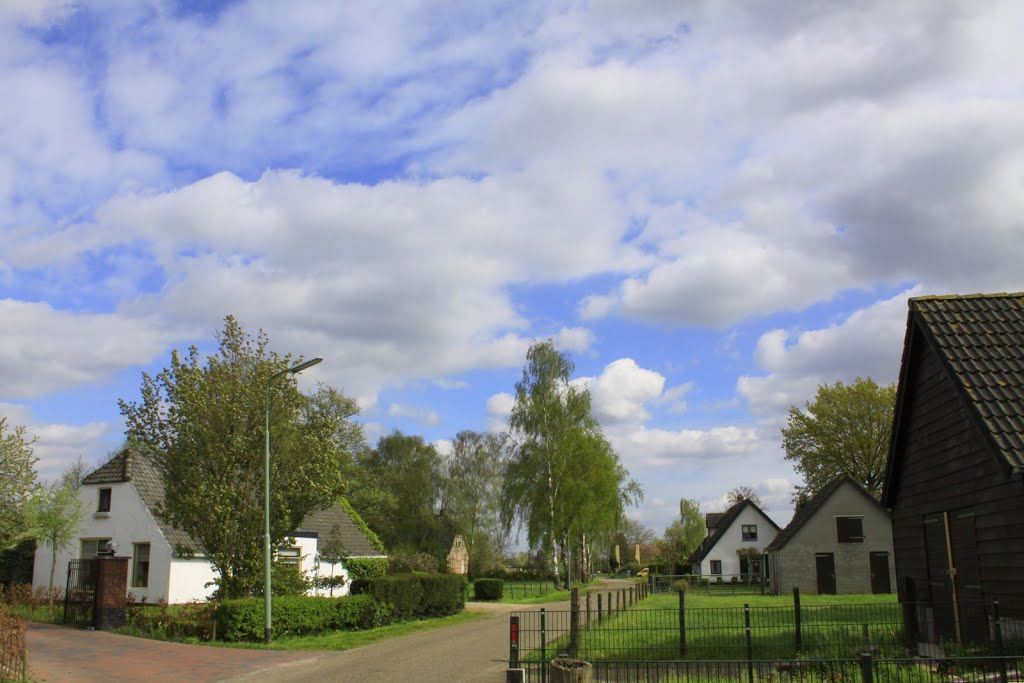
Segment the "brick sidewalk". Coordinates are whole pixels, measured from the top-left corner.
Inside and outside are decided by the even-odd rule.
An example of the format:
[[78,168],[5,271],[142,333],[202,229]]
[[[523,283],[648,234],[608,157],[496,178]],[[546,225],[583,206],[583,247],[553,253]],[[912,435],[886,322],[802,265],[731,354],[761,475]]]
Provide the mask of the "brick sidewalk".
[[284,652],[222,648],[157,641],[103,632],[83,630],[30,622],[27,633],[30,677],[41,682],[72,681],[86,682],[147,681],[152,683],[175,681],[212,682],[267,670],[294,662],[315,660],[323,654],[314,652]]

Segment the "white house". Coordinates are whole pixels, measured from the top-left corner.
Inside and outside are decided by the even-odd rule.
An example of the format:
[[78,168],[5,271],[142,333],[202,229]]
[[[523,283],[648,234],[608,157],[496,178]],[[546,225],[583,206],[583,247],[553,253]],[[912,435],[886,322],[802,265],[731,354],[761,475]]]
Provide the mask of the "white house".
[[[86,512],[80,524],[78,539],[67,549],[58,553],[55,582],[63,585],[70,560],[108,554],[113,546],[117,556],[130,556],[128,591],[138,599],[153,603],[163,599],[172,604],[207,599],[213,591],[214,567],[201,555],[197,544],[184,532],[156,518],[153,511],[163,499],[164,489],[160,473],[145,456],[130,449],[125,449],[84,479],[79,494]],[[295,544],[279,550],[278,557],[295,563],[307,577],[348,575],[342,564],[333,565],[318,562],[318,542],[336,535],[351,557],[385,557],[341,505],[334,506],[309,514],[293,534]],[[34,557],[33,586],[48,585],[52,555],[49,547],[41,544]],[[346,585],[334,595],[348,593],[347,580]]]
[[[758,506],[747,498],[736,503],[724,513],[712,513],[707,515],[708,535],[689,559],[693,573],[715,580],[716,577],[723,577],[723,581],[729,581],[732,576],[749,575],[761,576],[760,558],[779,531],[778,525],[765,514]],[[737,552],[742,549],[755,549],[758,557],[748,559]]]

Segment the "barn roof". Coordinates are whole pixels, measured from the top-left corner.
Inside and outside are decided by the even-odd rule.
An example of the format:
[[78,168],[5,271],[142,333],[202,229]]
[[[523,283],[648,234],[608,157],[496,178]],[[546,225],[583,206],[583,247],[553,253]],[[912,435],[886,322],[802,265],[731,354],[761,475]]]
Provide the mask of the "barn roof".
[[1012,293],[913,297],[909,302],[908,320],[883,502],[888,505],[891,501],[891,489],[898,464],[895,457],[900,445],[902,416],[911,398],[912,387],[908,386],[909,366],[919,344],[927,343],[934,349],[995,449],[1011,468],[1024,470],[1024,292]]

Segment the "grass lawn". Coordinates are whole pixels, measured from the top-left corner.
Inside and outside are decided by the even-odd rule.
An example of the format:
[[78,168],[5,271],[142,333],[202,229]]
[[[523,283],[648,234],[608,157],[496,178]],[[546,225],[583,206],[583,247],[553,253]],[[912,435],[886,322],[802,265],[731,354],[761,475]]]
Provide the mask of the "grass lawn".
[[[900,607],[894,595],[802,596],[800,616],[800,648],[797,647],[797,625],[791,596],[712,596],[687,594],[685,614],[681,630],[678,596],[674,593],[651,597],[598,622],[593,612],[591,626],[582,630],[580,640],[580,656],[591,661],[691,659],[696,660],[742,660],[748,656],[744,604],[750,605],[750,653],[756,659],[782,659],[796,657],[843,658],[856,655],[867,646],[873,646],[880,655],[899,656],[904,654]],[[566,649],[567,634],[563,631],[549,634],[548,652]],[[685,648],[681,642],[680,631],[685,631]]]

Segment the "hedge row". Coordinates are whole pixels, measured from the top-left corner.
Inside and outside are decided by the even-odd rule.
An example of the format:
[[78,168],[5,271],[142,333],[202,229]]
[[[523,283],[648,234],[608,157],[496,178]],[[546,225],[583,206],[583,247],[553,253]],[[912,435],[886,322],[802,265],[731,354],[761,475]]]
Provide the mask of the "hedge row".
[[502,579],[488,578],[479,578],[474,581],[474,595],[476,600],[500,600],[503,596],[504,583]]
[[444,616],[458,613],[463,609],[465,602],[465,580],[461,576],[453,574],[403,574],[391,576],[379,577],[354,581],[351,588],[354,595],[370,595],[379,602],[390,606],[393,618],[399,620],[422,616],[429,617]]
[[[332,630],[352,630],[373,628],[391,622],[391,612],[388,605],[379,603],[370,595],[333,598],[302,596],[274,597],[272,601],[273,632],[275,636],[317,634]],[[264,602],[260,597],[221,601],[216,610],[217,632],[218,638],[228,641],[259,641],[264,637]]]

